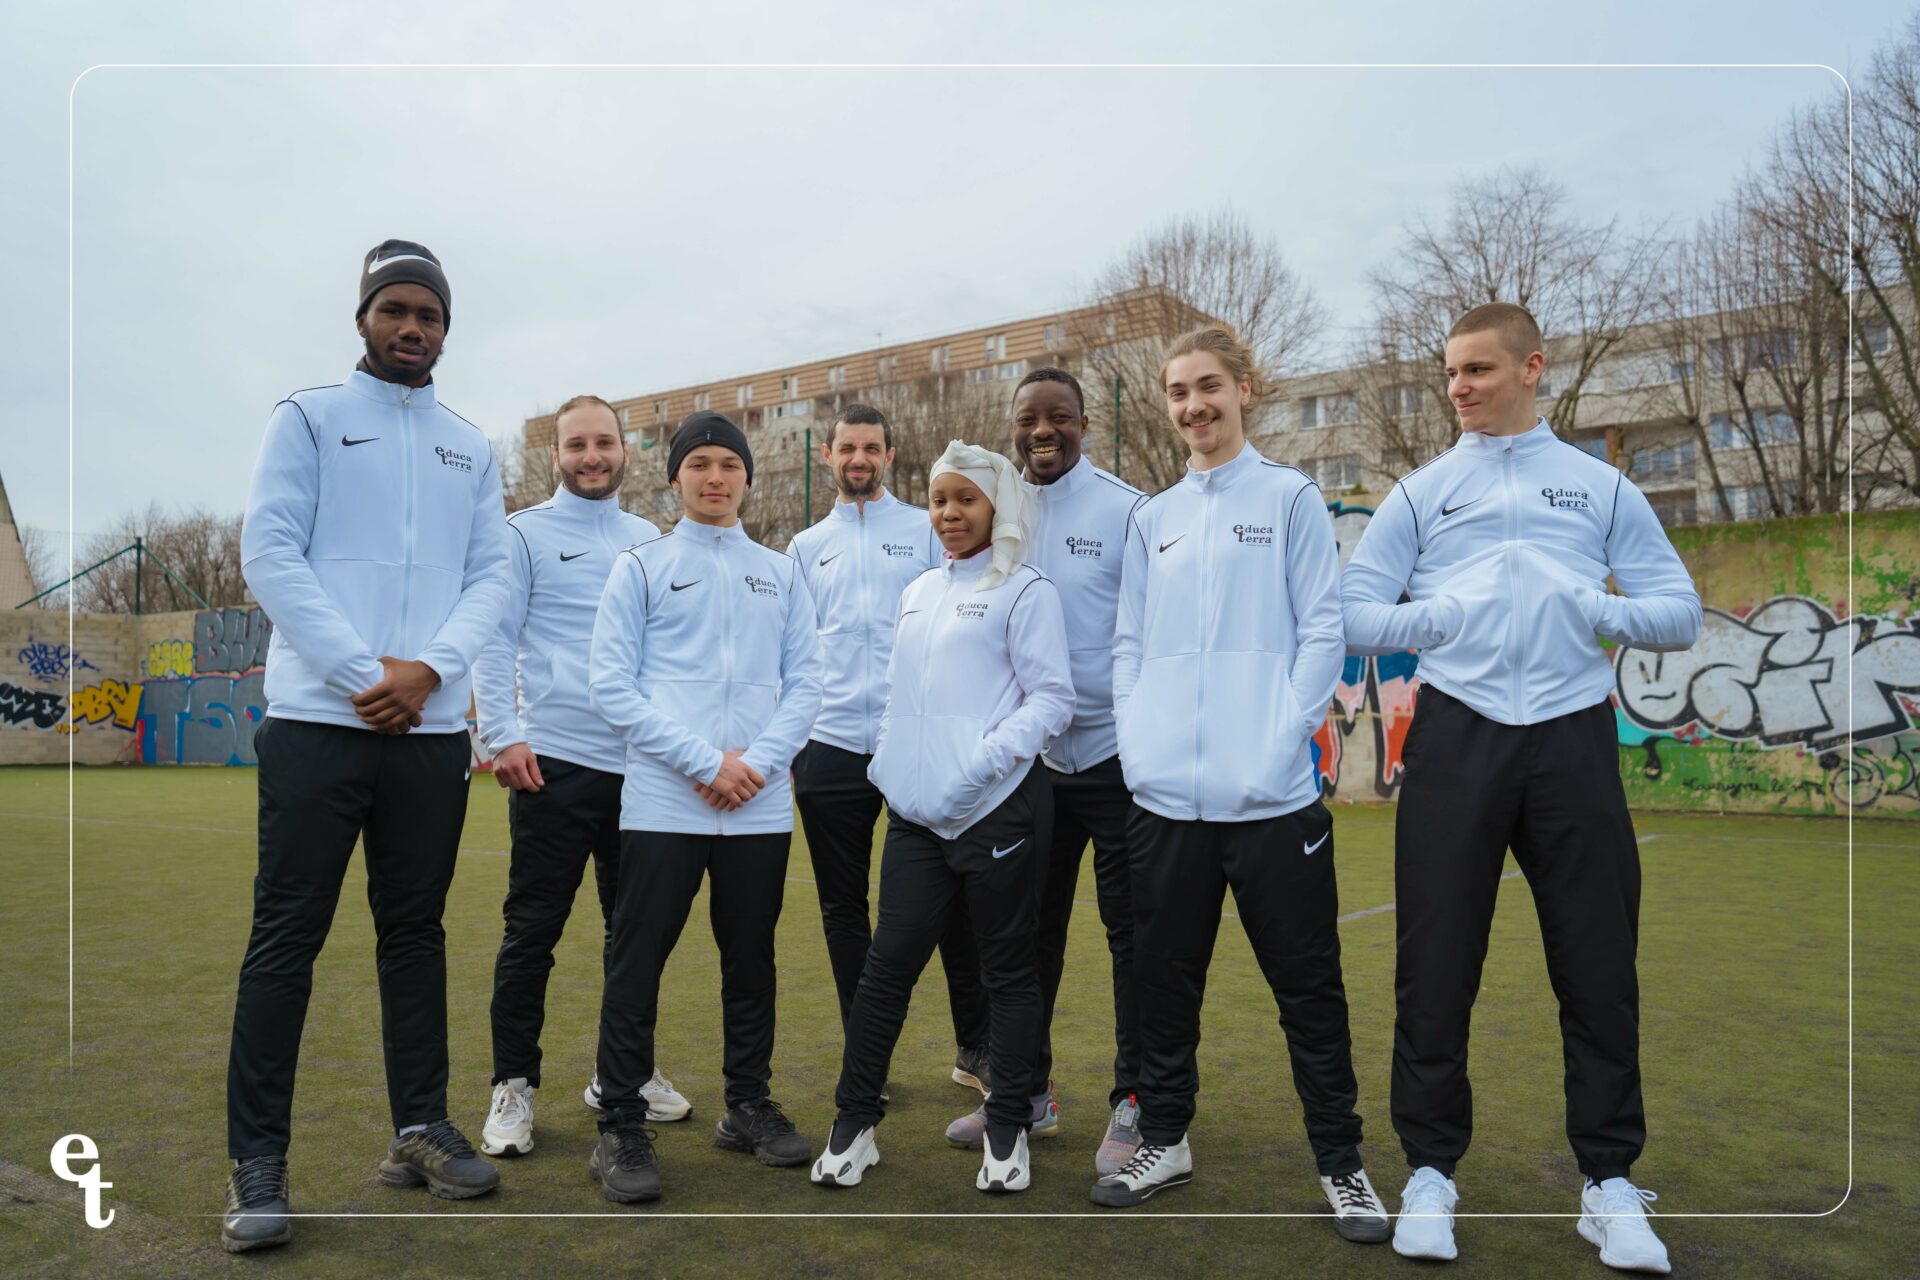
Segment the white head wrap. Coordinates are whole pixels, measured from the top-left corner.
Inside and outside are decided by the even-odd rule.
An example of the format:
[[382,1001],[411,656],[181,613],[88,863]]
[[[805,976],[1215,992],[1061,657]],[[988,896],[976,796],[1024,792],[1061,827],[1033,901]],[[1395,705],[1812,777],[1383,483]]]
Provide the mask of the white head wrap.
[[992,504],[991,563],[982,576],[982,589],[990,589],[1005,581],[1022,562],[1033,535],[1034,514],[1027,488],[1014,465],[1001,454],[954,439],[930,470],[929,483],[943,473],[958,473],[976,485]]

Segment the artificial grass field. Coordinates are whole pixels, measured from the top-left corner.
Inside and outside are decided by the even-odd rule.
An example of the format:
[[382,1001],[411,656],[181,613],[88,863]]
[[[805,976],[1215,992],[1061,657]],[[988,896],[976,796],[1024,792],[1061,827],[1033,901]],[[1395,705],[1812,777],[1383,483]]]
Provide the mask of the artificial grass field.
[[[534,1154],[505,1162],[499,1193],[459,1204],[378,1185],[373,1169],[389,1138],[365,874],[356,856],[316,976],[295,1103],[292,1190],[295,1212],[408,1215],[296,1220],[292,1247],[230,1258],[217,1247],[224,1180],[224,1081],[235,980],[250,921],[255,783],[250,769],[94,769],[75,772],[75,1056],[67,1046],[67,771],[0,769],[6,959],[0,978],[0,1275],[17,1276],[969,1275],[1411,1275],[1423,1265],[1337,1239],[1325,1219],[1175,1215],[1318,1214],[1321,1205],[1273,1005],[1235,919],[1224,920],[1204,1012],[1195,1182],[1131,1212],[1099,1211],[1087,1201],[1113,1051],[1107,960],[1086,859],[1055,1030],[1060,1137],[1035,1145],[1033,1190],[992,1200],[971,1189],[978,1155],[946,1148],[940,1131],[978,1098],[947,1080],[954,1051],[937,957],[923,978],[892,1069],[893,1105],[878,1134],[884,1161],[860,1188],[833,1192],[708,1146],[721,1093],[717,962],[701,899],[669,967],[662,995],[659,1063],[695,1105],[688,1122],[657,1126],[665,1198],[652,1207],[607,1204],[584,1170],[595,1131],[578,1095],[593,1061],[598,993],[598,917],[588,876],[550,988]],[[1681,1276],[1920,1276],[1915,1007],[1920,828],[1862,821],[1854,827],[1856,1161],[1850,1199],[1827,1217],[1687,1218],[1690,1213],[1819,1214],[1840,1205],[1848,1189],[1848,835],[1844,821],[1639,814],[1644,872],[1640,959],[1649,1148],[1634,1177],[1660,1194],[1658,1225]],[[1579,1179],[1563,1136],[1557,1023],[1525,880],[1505,880],[1474,1028],[1475,1144],[1460,1172],[1461,1213],[1550,1213],[1530,1219],[1460,1218],[1458,1276],[1612,1275],[1573,1230]],[[477,1142],[489,1095],[488,1001],[507,869],[504,792],[477,776],[448,916],[453,1119]],[[797,831],[778,945],[782,981],[773,1091],[816,1147],[829,1127],[840,1048],[836,1006],[803,844]],[[1395,915],[1382,910],[1341,926],[1368,1168],[1392,1209],[1406,1173],[1387,1116]],[[1335,806],[1343,913],[1392,902],[1392,808]],[[79,1190],[50,1176],[49,1148],[74,1131],[99,1143],[113,1227],[85,1229]],[[827,1215],[978,1214],[972,1218],[831,1217]],[[789,1214],[783,1218],[705,1218],[674,1214]]]

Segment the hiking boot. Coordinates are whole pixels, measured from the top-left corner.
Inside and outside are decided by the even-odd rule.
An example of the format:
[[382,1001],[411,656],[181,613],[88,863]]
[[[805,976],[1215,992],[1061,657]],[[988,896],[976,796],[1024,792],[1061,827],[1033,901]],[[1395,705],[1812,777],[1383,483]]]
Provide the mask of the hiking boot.
[[258,1156],[234,1162],[231,1170],[222,1229],[222,1245],[227,1252],[233,1253],[286,1244],[291,1240],[287,1160],[280,1156]]
[[452,1123],[444,1118],[403,1136],[396,1136],[387,1155],[378,1164],[379,1181],[389,1186],[402,1187],[425,1185],[433,1196],[449,1199],[469,1199],[495,1189],[500,1181],[498,1170],[482,1158]]
[[770,1098],[762,1098],[729,1108],[716,1127],[713,1145],[724,1150],[752,1154],[765,1166],[784,1167],[806,1164],[813,1158],[812,1145],[795,1128],[776,1102]]

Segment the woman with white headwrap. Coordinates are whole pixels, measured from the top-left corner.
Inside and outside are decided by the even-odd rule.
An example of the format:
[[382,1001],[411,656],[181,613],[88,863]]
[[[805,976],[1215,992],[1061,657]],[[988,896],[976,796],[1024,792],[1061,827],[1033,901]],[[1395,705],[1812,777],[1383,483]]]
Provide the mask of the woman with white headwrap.
[[1022,561],[1033,529],[1024,482],[1007,458],[955,440],[931,469],[929,512],[947,559],[912,583],[902,597],[888,673],[887,703],[869,776],[889,801],[889,823],[882,859],[879,919],[847,1024],[836,1120],[811,1179],[826,1186],[854,1186],[879,1159],[873,1130],[883,1116],[880,1095],[914,984],[940,939],[948,912],[963,895],[976,935],[991,1007],[991,1092],[982,1167],[974,1183],[982,1191],[1020,1191],[1029,1185],[1027,1128],[1042,1010],[1036,946],[1038,906],[1051,818],[1051,792],[1034,765],[1042,746],[1069,724],[1074,703],[1061,605],[1052,583]]

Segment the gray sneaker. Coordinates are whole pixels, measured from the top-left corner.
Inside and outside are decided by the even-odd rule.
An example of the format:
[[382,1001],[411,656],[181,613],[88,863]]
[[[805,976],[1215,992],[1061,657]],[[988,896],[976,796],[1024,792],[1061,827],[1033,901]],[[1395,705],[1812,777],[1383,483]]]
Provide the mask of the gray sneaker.
[[631,1203],[658,1200],[662,1192],[662,1185],[652,1145],[653,1135],[636,1109],[619,1111],[601,1132],[588,1164],[589,1175],[600,1184],[603,1198],[614,1203]]
[[378,1179],[387,1186],[406,1187],[425,1185],[433,1196],[449,1199],[467,1199],[495,1190],[501,1178],[495,1166],[480,1158],[468,1141],[448,1119],[440,1119],[419,1130],[395,1138],[386,1157],[379,1162]]
[[1096,1172],[1102,1175],[1117,1174],[1134,1157],[1142,1140],[1139,1128],[1140,1109],[1134,1095],[1128,1094],[1114,1109],[1104,1138],[1096,1153],[1095,1162]]
[[978,1090],[984,1097],[991,1089],[990,1052],[989,1046],[983,1044],[958,1050],[951,1078],[957,1084]]
[[[946,1141],[953,1147],[964,1149],[978,1149],[982,1146],[987,1126],[987,1103],[983,1102],[978,1108],[958,1118],[947,1127],[945,1134]],[[1059,1112],[1049,1083],[1048,1090],[1033,1097],[1028,1136],[1030,1142],[1056,1136],[1059,1122]]]
[[231,1171],[222,1228],[222,1246],[229,1254],[285,1244],[291,1241],[287,1162],[283,1156],[261,1156],[235,1162]]

